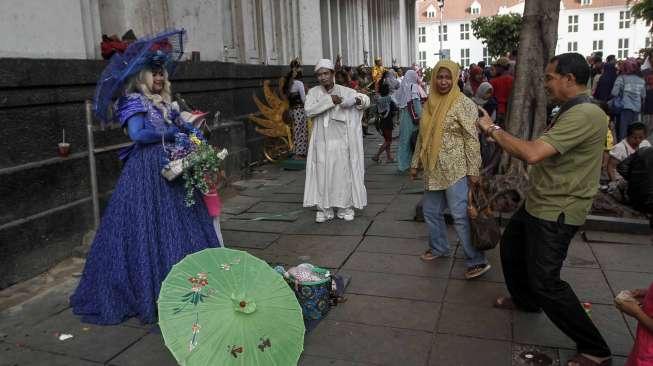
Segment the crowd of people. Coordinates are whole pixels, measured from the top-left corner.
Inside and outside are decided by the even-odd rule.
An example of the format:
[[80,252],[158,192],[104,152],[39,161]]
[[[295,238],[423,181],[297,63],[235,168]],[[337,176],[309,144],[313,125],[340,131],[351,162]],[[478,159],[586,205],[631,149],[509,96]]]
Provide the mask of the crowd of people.
[[[644,142],[651,125],[651,68],[648,60],[641,64],[629,58],[620,64],[594,57],[591,67],[579,53],[567,53],[553,57],[546,66],[544,82],[548,96],[559,108],[542,135],[534,140],[522,140],[503,130],[512,91],[514,60],[500,58],[489,67],[481,63],[464,70],[451,60],[441,60],[433,69],[427,85],[419,68],[385,68],[377,58],[373,67],[350,68],[327,59],[318,60],[313,71],[319,84],[307,90],[299,61],[294,61],[279,90],[289,103],[289,115],[293,123],[296,158],[307,160],[303,206],[316,208],[315,221],[322,224],[334,219],[355,220],[355,210],[367,206],[363,141],[370,120],[382,131],[384,142],[372,159],[377,163],[385,151],[387,162],[395,162],[391,152],[394,126],[399,125],[397,171],[424,182],[422,208],[430,239],[420,259],[435,265],[445,265],[437,260],[452,255],[443,213],[448,206],[465,258],[465,279],[481,277],[493,267],[484,253],[473,244],[470,223],[478,214],[469,196],[481,183],[481,177],[496,174],[500,155],[505,152],[529,164],[528,177],[531,185],[520,207],[505,206],[506,211],[516,209],[502,235],[500,249],[501,266],[509,295],[496,298],[495,308],[543,313],[577,344],[578,353],[569,360],[567,366],[610,365],[612,352],[570,286],[559,275],[573,236],[584,223],[598,189],[603,168],[612,186],[628,183],[627,193],[640,210],[653,214],[653,149]],[[145,50],[129,59],[119,56],[107,66],[111,75],[119,75],[106,98],[119,94],[115,104],[95,106],[102,117],[108,108],[135,144],[123,152],[124,168],[99,227],[79,285],[71,299],[72,310],[86,322],[114,325],[134,316],[145,323],[156,322],[156,299],[166,273],[187,254],[223,245],[205,207],[184,205],[184,183],[163,179],[160,164],[166,154],[166,144],[189,132],[202,138],[171,99],[169,76],[175,67],[171,38],[183,35],[183,31],[143,40]],[[653,289],[632,292],[637,304],[619,303],[619,309],[639,320],[638,337],[628,365],[645,365],[639,359],[651,360]],[[308,134],[307,119],[312,119],[312,131]],[[620,142],[611,147],[609,136]],[[500,211],[505,205],[492,203]]]
[[[506,133],[503,128],[510,106],[514,65],[509,58],[499,58],[486,74],[483,66],[475,65],[466,73],[454,62],[442,59],[432,70],[430,85],[424,88],[415,70],[408,70],[403,77],[376,64],[372,71],[371,85],[376,85],[374,98],[385,141],[372,160],[378,161],[381,153],[385,151],[390,162],[392,110],[399,110],[398,169],[410,168],[410,178],[424,180],[423,215],[429,231],[428,249],[420,256],[422,260],[434,263],[451,255],[444,219],[444,208],[448,207],[465,256],[465,278],[472,279],[483,275],[492,268],[484,252],[476,248],[471,238],[470,222],[478,213],[471,204],[470,193],[478,187],[482,176],[495,174],[499,155],[505,152],[529,164],[528,177],[531,185],[502,235],[500,248],[502,269],[509,295],[497,298],[494,304],[496,308],[530,312],[544,312],[559,329],[576,342],[578,351],[566,364],[574,366],[611,364],[611,351],[598,329],[589,317],[573,290],[559,275],[572,239],[585,221],[599,187],[603,167],[611,179],[616,179],[615,160],[626,161],[631,156],[627,179],[637,192],[639,209],[653,214],[651,149],[644,148],[647,126],[629,112],[616,114],[613,107],[602,105],[591,97],[592,80],[601,85],[601,77],[591,77],[592,69],[585,58],[576,52],[553,57],[547,65],[544,81],[546,91],[557,111],[546,123],[545,133],[534,140],[523,140]],[[638,365],[639,357],[649,357],[651,310],[621,302],[618,309],[639,319],[638,339],[628,365]],[[640,98],[639,103],[644,105],[646,90],[630,78],[632,66],[625,66],[621,82],[614,82],[611,98]],[[332,76],[336,83],[351,83],[347,73],[324,63],[315,67],[321,95],[337,88],[327,82]],[[308,168],[306,192],[320,191],[323,198],[335,194],[324,187],[335,186],[328,173],[334,165],[321,163],[319,158],[313,163],[327,177],[309,182]],[[332,95],[319,104],[315,115],[333,120],[339,109],[367,104],[350,101],[346,106],[342,100]],[[317,222],[325,222],[334,216],[332,211],[325,211],[323,202],[305,193],[304,206],[318,205]],[[366,191],[356,183],[337,191],[350,199],[343,204],[359,208],[351,198]],[[650,302],[652,295],[643,289],[632,292],[638,294],[637,304]],[[612,147],[607,143],[622,127],[626,130],[624,139]],[[326,138],[326,146],[330,146],[328,133],[316,133],[311,140]],[[356,128],[357,115],[349,115],[345,122]],[[349,162],[341,158],[341,169],[349,174]],[[609,146],[608,165],[603,164],[605,151]],[[350,145],[346,148],[358,152],[361,148]],[[327,149],[321,155],[338,154]],[[635,103],[623,102],[625,109]],[[428,98],[423,99],[424,89],[428,90]],[[632,64],[632,60],[625,60],[624,65]]]

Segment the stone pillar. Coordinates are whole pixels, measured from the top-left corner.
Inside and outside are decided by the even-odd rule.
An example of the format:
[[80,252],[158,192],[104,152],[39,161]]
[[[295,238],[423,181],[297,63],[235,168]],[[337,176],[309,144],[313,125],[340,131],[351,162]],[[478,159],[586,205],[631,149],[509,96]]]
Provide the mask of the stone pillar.
[[399,50],[398,61],[401,66],[410,66],[410,61],[408,57],[409,52],[408,52],[410,45],[408,35],[407,17],[406,6],[405,0],[399,0],[398,9],[398,15],[399,13],[398,21],[398,30]]
[[81,18],[83,29],[83,36],[85,44],[86,58],[89,59],[100,59],[101,57],[100,47],[101,35],[101,28],[99,10],[99,6],[96,0],[80,0],[81,10]]
[[299,2],[299,18],[301,57],[303,63],[309,65],[313,64],[323,57],[322,46],[322,36],[328,37],[328,34],[322,34],[322,21],[326,21],[326,14],[320,14],[320,0],[303,0]]

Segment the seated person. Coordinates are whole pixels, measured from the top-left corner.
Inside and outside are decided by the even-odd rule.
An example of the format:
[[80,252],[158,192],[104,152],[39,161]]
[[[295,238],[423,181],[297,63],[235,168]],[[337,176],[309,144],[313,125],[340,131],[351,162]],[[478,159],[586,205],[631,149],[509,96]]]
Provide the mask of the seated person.
[[628,176],[623,177],[628,181],[628,189],[627,191],[632,207],[641,212],[648,214],[651,219],[651,223],[653,228],[653,147],[645,147],[639,149],[635,154],[631,160],[628,169]]
[[[618,196],[624,192],[626,188],[626,185],[624,180],[617,171],[617,167],[621,162],[641,148],[650,147],[650,143],[646,139],[647,134],[646,127],[641,123],[632,123],[627,130],[627,137],[613,147],[610,151],[607,171],[610,182],[608,185],[608,192],[616,194]],[[617,197],[619,200],[624,201],[623,197]]]

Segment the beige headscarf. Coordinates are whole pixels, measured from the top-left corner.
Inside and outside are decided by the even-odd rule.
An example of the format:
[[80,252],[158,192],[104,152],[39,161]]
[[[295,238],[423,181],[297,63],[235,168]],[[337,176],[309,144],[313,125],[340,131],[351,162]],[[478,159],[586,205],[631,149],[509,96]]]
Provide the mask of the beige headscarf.
[[[459,67],[455,62],[448,60],[442,60],[437,63],[432,72],[431,81],[431,91],[424,108],[420,121],[420,129],[419,136],[421,147],[419,154],[421,162],[425,169],[433,170],[437,164],[439,152],[441,148],[444,128],[444,120],[447,113],[458,100],[462,94],[457,84],[460,71]],[[453,85],[448,94],[440,94],[437,90],[436,84],[437,74],[442,67],[450,71]]]

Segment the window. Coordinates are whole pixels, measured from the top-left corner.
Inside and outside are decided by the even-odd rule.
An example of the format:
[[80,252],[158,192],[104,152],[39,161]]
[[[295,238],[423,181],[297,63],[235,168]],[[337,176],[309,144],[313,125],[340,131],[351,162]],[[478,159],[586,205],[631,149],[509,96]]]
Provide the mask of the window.
[[604,13],[594,13],[594,17],[593,30],[596,31],[600,30],[604,30]]
[[651,42],[651,37],[646,37],[645,40],[645,48],[650,48],[652,43]]
[[487,47],[484,47],[483,50],[483,59],[486,65],[491,65],[491,58],[489,54],[489,51]]
[[630,27],[630,11],[620,11],[619,24],[619,29],[631,28]]
[[438,27],[439,35],[439,41],[446,41],[448,40],[447,33],[447,25],[441,25]]
[[590,0],[581,0],[581,5],[591,5],[592,1]]
[[577,52],[578,48],[578,43],[576,42],[568,42],[568,52]]
[[418,27],[418,43],[426,43],[426,27]]
[[603,50],[603,40],[594,40],[593,43],[593,52],[600,51],[602,52]]
[[471,14],[475,15],[479,15],[480,13],[480,8],[478,7],[472,7],[471,10]]
[[460,62],[463,67],[469,67],[470,63],[470,49],[461,49],[461,60]]
[[421,68],[422,67],[426,67],[426,51],[419,51],[418,54],[418,62]]
[[469,40],[470,27],[469,23],[465,23],[460,25],[460,39],[463,40]]
[[427,13],[427,17],[430,18],[434,18],[435,16],[435,11],[428,11]]
[[618,42],[618,51],[617,58],[620,59],[627,58],[628,56],[629,39],[625,38],[627,39],[619,39]]
[[578,15],[572,15],[568,16],[568,31],[569,33],[578,32]]

